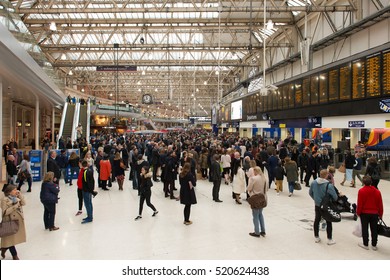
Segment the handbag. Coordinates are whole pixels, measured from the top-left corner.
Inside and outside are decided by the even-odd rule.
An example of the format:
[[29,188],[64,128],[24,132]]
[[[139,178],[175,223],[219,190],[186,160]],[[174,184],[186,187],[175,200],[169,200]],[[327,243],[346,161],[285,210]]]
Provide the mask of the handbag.
[[344,162],[338,169],[339,172],[342,173],[346,173],[346,168]]
[[381,235],[386,237],[390,237],[390,227],[386,225],[384,221],[380,218],[378,220],[377,231],[378,235]]
[[325,195],[322,200],[320,206],[321,215],[326,221],[331,222],[340,222],[341,220],[341,214],[329,193],[328,194],[328,190],[329,182],[326,187]]
[[[267,198],[266,200],[265,194],[261,193],[257,193],[259,194],[255,194],[249,197],[247,200],[251,207],[251,209],[256,209],[265,208],[267,205]],[[264,193],[266,190],[266,184],[265,182],[264,189]]]
[[302,188],[300,183],[298,182],[294,182],[294,190],[301,190]]
[[10,220],[12,221],[4,221],[0,223],[0,237],[2,238],[8,236],[13,235],[17,233],[19,229],[19,221],[15,220]]

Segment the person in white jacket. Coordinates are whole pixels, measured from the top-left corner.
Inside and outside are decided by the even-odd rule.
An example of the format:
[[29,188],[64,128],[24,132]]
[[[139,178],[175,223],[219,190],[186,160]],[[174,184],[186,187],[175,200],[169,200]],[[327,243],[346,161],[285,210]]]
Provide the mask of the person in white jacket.
[[238,163],[238,169],[237,167],[236,172],[234,175],[233,188],[233,192],[235,196],[235,200],[237,204],[242,204],[242,202],[240,200],[240,196],[241,194],[246,192],[246,184],[245,173],[241,165],[241,162]]

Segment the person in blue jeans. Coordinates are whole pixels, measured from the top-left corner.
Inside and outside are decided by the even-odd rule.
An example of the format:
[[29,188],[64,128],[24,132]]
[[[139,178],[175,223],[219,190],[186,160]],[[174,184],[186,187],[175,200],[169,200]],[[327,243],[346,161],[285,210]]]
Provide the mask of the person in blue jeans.
[[68,181],[69,181],[69,186],[72,186],[72,179],[74,174],[76,174],[76,177],[78,177],[80,168],[79,167],[79,163],[80,159],[76,152],[72,152],[70,156],[68,161],[70,169],[70,173]]
[[[266,193],[268,188],[267,187],[267,181],[265,177],[260,168],[257,166],[253,168],[254,176],[249,178],[247,191],[250,197],[251,196],[256,194],[263,193],[267,199]],[[254,228],[254,232],[249,233],[250,236],[257,237],[261,237],[259,236],[265,237],[266,234],[265,229],[265,225],[263,213],[263,208],[252,208],[252,212]]]
[[83,195],[84,205],[86,209],[87,215],[87,217],[83,219],[82,224],[89,223],[93,221],[93,211],[92,196],[96,194],[95,193],[94,189],[95,181],[93,176],[93,172],[88,168],[88,162],[85,160],[82,161],[82,166],[85,170],[82,179],[82,185]]
[[[311,196],[315,203],[315,218],[313,226],[315,241],[317,243],[321,242],[319,235],[319,225],[322,217],[320,207],[322,201],[326,194],[329,193],[333,200],[333,201],[337,201],[338,196],[334,186],[326,179],[328,175],[328,170],[324,169],[320,171],[320,177],[316,179],[311,183],[309,191],[309,195]],[[326,221],[327,241],[327,245],[333,245],[336,243],[332,237],[332,222]]]

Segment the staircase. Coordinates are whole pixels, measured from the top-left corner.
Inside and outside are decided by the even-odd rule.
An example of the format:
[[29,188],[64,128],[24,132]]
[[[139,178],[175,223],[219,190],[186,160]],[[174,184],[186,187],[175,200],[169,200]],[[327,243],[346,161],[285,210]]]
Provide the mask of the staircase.
[[73,121],[75,109],[75,105],[73,104],[69,104],[65,113],[65,119],[62,136],[65,141],[69,137],[71,137],[72,131]]
[[148,120],[144,120],[144,124],[147,130],[157,130],[157,129],[153,121],[149,119]]

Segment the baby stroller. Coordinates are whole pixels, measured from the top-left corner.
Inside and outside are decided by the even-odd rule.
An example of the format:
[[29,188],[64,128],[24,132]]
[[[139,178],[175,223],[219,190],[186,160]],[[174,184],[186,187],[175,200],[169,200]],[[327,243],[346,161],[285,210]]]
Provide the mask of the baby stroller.
[[348,200],[347,196],[343,195],[339,195],[337,200],[336,202],[336,206],[340,213],[345,212],[354,214],[353,215],[353,219],[356,221],[358,217],[357,218],[356,209],[356,203],[349,203]]

